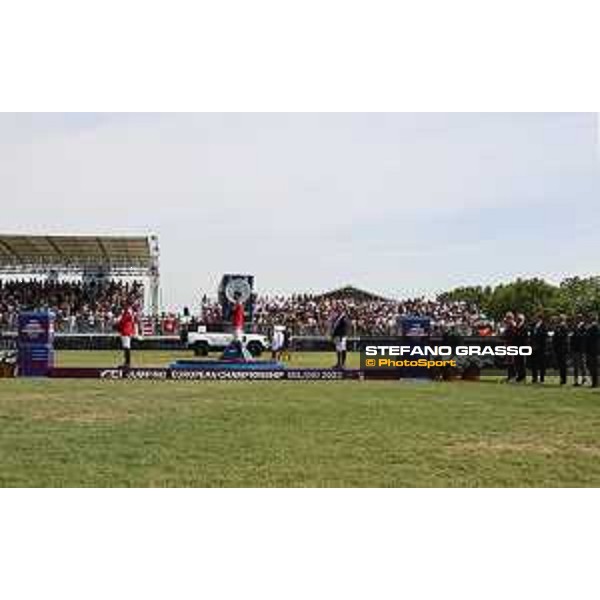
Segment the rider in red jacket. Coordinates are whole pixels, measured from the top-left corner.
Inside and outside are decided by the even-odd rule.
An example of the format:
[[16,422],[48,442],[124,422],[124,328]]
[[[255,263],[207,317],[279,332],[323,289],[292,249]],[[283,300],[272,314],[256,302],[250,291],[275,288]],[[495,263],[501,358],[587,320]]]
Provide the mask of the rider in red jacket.
[[242,339],[245,318],[244,311],[244,307],[241,302],[237,301],[233,307],[232,316],[232,323],[234,331],[234,337],[237,339]]
[[135,333],[135,317],[133,311],[130,307],[126,307],[122,313],[118,322],[117,328],[120,335],[124,337],[132,337]]
[[121,337],[121,341],[124,354],[124,367],[128,369],[131,365],[131,338],[135,335],[136,325],[136,319],[132,307],[128,305],[123,311],[117,323],[117,330]]

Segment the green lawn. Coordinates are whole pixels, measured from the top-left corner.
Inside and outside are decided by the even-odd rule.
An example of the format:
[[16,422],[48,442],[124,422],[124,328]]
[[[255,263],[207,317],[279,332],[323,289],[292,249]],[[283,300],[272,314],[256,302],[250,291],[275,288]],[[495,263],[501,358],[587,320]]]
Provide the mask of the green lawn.
[[[506,385],[493,380],[477,383],[337,382],[143,382],[78,380],[0,380],[0,486],[600,486],[600,392],[584,389]],[[118,363],[118,352],[64,352],[59,355],[60,365],[112,365]],[[292,365],[331,366],[331,354],[297,354]],[[146,352],[135,356],[138,365],[164,365],[174,357],[170,353]]]

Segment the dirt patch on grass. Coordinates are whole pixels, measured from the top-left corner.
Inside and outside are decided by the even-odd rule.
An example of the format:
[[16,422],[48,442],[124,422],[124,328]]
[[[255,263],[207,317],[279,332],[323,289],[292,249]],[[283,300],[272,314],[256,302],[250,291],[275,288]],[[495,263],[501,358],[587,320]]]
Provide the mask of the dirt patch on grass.
[[600,457],[600,445],[596,445],[579,443],[570,443],[563,441],[553,444],[547,441],[529,440],[496,440],[464,442],[452,444],[450,448],[451,452],[459,454],[488,454],[521,453],[532,454],[544,456],[551,456],[559,454],[577,454],[595,457]]
[[32,421],[39,421],[84,424],[107,423],[120,423],[135,418],[135,415],[125,410],[103,409],[88,410],[90,411],[46,410],[38,410],[31,414]]
[[590,456],[597,458],[600,457],[600,446],[587,445],[578,444],[572,447],[578,453]]

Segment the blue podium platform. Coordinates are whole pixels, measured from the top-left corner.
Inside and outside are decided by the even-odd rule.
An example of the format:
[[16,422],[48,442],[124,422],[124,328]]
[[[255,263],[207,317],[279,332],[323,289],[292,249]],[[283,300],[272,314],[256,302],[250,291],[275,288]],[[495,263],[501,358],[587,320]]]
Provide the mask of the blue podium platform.
[[239,360],[190,360],[185,359],[178,360],[170,364],[169,368],[175,370],[247,370],[251,371],[262,370],[279,370],[285,368],[284,364],[278,361],[266,360],[253,360],[249,361]]

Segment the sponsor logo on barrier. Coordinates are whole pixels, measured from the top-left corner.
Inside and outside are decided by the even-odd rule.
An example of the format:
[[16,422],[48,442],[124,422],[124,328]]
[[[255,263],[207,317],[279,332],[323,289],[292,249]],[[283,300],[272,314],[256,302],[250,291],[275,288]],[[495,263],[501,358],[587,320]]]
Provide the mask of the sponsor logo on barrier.
[[117,369],[100,370],[100,379],[122,379],[145,380],[163,380],[169,378],[169,372],[165,369],[133,369],[129,370]]
[[246,380],[279,380],[285,378],[285,372],[280,370],[266,371],[243,371],[207,370],[195,371],[189,370],[171,370],[171,379],[178,380]]
[[141,380],[164,380],[169,378],[169,372],[165,369],[133,369],[129,370],[117,369],[110,369],[101,371],[100,378],[105,379],[118,379]]
[[105,370],[101,370],[99,376],[102,379],[122,379],[123,375],[122,371],[118,369],[109,369]]
[[[146,380],[203,381],[278,381],[285,380],[308,381],[331,381],[340,380],[351,377],[354,373],[344,371],[311,369],[303,370],[228,370],[206,369],[202,370],[154,369],[142,369],[134,368],[128,371],[118,368],[113,369],[99,369],[97,377],[108,380]],[[57,375],[66,376],[72,375],[76,376],[82,371],[75,369],[70,374],[68,369],[57,370]]]
[[124,371],[124,378],[128,379],[141,380],[163,380],[168,378],[168,371],[164,369],[134,369],[136,370]]
[[34,319],[29,319],[22,325],[20,331],[21,337],[32,338],[38,338],[46,334],[46,328],[38,321]]
[[340,380],[344,379],[345,376],[343,371],[335,370],[330,370],[314,371],[307,370],[303,371],[289,371],[286,377],[290,380]]

